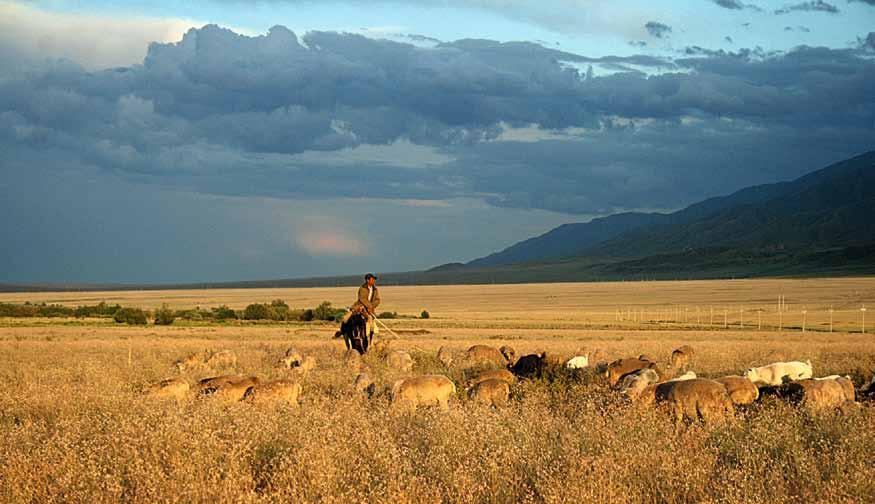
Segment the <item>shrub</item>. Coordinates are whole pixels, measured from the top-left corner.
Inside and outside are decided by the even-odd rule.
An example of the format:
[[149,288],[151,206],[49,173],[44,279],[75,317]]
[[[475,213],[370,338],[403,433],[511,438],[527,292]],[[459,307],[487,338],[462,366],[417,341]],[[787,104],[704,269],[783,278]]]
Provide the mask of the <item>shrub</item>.
[[243,313],[243,320],[269,320],[274,318],[273,316],[274,312],[271,307],[265,304],[253,303],[246,307]]
[[115,312],[113,318],[116,323],[125,323],[131,325],[144,325],[148,324],[146,312],[138,308],[121,308]]
[[420,317],[423,319],[427,319],[430,318],[430,315],[428,311],[427,310],[423,310],[421,313]]
[[278,299],[271,302],[270,307],[273,312],[272,320],[283,321],[290,320],[290,307],[282,300]]
[[313,310],[314,318],[318,320],[331,321],[335,321],[337,318],[339,312],[342,316],[345,310],[332,307],[331,302],[325,301]]
[[301,313],[298,320],[307,322],[311,321],[315,319],[315,314],[313,309],[306,309],[301,312]]
[[77,307],[74,312],[74,316],[78,318],[87,317],[112,317],[118,310],[122,308],[119,304],[109,305],[102,301],[99,304],[90,306],[86,305]]
[[212,308],[213,319],[218,320],[237,319],[238,317],[236,312],[225,305],[220,305],[222,306]]
[[398,313],[396,312],[391,312],[385,311],[387,312],[383,312],[378,315],[378,318],[383,319],[394,319],[398,318]]
[[176,316],[173,310],[169,308],[165,303],[155,312],[155,325],[171,325],[174,321]]

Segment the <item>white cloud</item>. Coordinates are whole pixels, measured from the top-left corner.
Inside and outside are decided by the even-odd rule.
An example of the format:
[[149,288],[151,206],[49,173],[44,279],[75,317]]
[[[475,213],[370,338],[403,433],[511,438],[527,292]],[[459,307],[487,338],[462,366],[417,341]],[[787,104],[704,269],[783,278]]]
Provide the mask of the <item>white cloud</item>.
[[139,17],[120,18],[105,16],[49,12],[25,5],[0,1],[0,48],[11,50],[29,59],[58,58],[70,59],[90,69],[98,69],[125,66],[143,61],[149,43],[154,41],[167,42],[179,40],[188,29],[205,24],[190,19]]

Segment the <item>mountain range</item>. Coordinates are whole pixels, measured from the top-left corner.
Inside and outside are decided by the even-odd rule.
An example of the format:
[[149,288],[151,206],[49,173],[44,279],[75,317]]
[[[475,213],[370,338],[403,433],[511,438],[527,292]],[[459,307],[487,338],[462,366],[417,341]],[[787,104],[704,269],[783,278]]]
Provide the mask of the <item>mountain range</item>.
[[[818,170],[792,181],[749,187],[726,196],[708,199],[672,213],[621,213],[582,223],[562,225],[544,234],[515,244],[501,251],[452,268],[457,270],[494,269],[538,264],[574,262],[605,273],[627,271],[634,265],[649,265],[654,272],[675,268],[679,259],[686,256],[688,262],[700,265],[705,258],[715,262],[712,267],[742,260],[750,263],[751,274],[755,274],[756,267],[793,258],[795,272],[801,257],[851,248],[862,250],[875,243],[875,150]],[[447,271],[446,265],[432,271]]]

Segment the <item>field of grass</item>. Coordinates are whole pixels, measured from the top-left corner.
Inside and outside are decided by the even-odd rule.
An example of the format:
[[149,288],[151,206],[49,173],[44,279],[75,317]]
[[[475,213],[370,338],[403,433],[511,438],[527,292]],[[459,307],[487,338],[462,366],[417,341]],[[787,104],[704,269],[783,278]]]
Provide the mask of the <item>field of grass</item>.
[[[408,350],[415,360],[413,374],[444,373],[457,381],[459,391],[448,413],[426,408],[411,414],[391,410],[382,389],[404,374],[387,368],[375,353],[364,360],[379,389],[371,400],[354,393],[355,372],[342,365],[343,343],[331,337],[337,326],[327,323],[234,323],[128,327],[103,319],[0,319],[0,502],[474,502],[875,502],[875,407],[812,414],[773,398],[739,411],[731,422],[717,426],[692,426],[678,430],[666,411],[632,408],[598,376],[521,383],[513,388],[510,406],[495,410],[469,403],[463,394],[464,369],[444,369],[434,354],[441,345],[462,350],[475,343],[514,346],[518,355],[539,351],[568,356],[585,353],[600,361],[644,353],[664,363],[674,348],[687,343],[697,350],[693,368],[700,376],[717,377],[778,360],[811,359],[816,376],[849,373],[859,386],[875,369],[875,335],[862,333],[860,306],[875,305],[875,279],[770,280],[416,287],[385,287],[382,309],[411,315],[427,308],[432,318],[385,321],[399,336],[389,347]],[[316,358],[317,368],[304,378],[300,406],[262,406],[192,398],[179,402],[144,397],[145,386],[178,374],[172,362],[202,349],[231,350],[239,357],[235,372],[270,379],[288,375],[274,365],[289,346]],[[246,305],[281,298],[293,307],[313,306],[326,300],[342,306],[352,301],[354,288],[1,294],[0,302],[45,302],[75,305],[104,301],[152,309],[164,303],[176,308]],[[720,316],[716,323],[702,317],[713,307]],[[833,307],[834,331],[828,333],[828,308]],[[212,373],[202,371],[183,375],[192,381]],[[786,306],[778,313],[777,298],[783,294]],[[755,326],[757,312],[764,318],[762,331]],[[806,310],[806,332],[801,332],[802,310]]]

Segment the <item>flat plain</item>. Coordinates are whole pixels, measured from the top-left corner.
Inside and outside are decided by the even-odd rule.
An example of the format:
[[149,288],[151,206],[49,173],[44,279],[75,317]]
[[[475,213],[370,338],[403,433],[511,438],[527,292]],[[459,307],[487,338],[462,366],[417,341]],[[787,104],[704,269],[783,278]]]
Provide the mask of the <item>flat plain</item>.
[[[343,342],[332,338],[336,323],[176,322],[170,326],[121,326],[107,319],[0,319],[0,501],[19,502],[566,502],[570,500],[628,502],[875,502],[875,409],[868,405],[814,414],[772,397],[738,410],[728,424],[677,426],[664,410],[632,407],[597,374],[522,382],[512,388],[510,405],[495,409],[470,403],[464,393],[467,370],[443,367],[434,354],[441,345],[461,351],[474,344],[513,345],[518,355],[542,351],[565,358],[586,353],[592,362],[645,354],[664,363],[678,345],[691,345],[696,352],[692,368],[704,378],[743,373],[746,368],[781,360],[812,360],[815,376],[850,374],[858,387],[871,378],[875,362],[875,335],[864,331],[862,307],[875,305],[875,278],[802,279],[454,286],[383,286],[381,310],[414,316],[427,309],[431,318],[392,318],[380,335],[390,348],[408,350],[415,361],[411,374],[389,369],[376,351],[363,360],[378,389],[370,400],[352,390],[356,372],[343,365]],[[153,309],[165,304],[176,309],[225,305],[240,310],[250,303],[282,299],[293,308],[312,307],[325,300],[342,307],[354,301],[355,288],[342,288],[32,293],[0,294],[0,302],[47,302],[75,306],[103,301]],[[301,380],[300,406],[227,403],[206,399],[160,400],[142,394],[151,383],[178,375],[189,381],[228,372],[271,379],[291,376],[275,364],[290,346],[316,359],[317,367]],[[391,409],[384,390],[400,377],[428,373],[446,374],[456,382],[458,392],[447,413],[428,407],[409,414]],[[178,373],[173,362],[200,350],[231,350],[238,356],[235,368]]]

